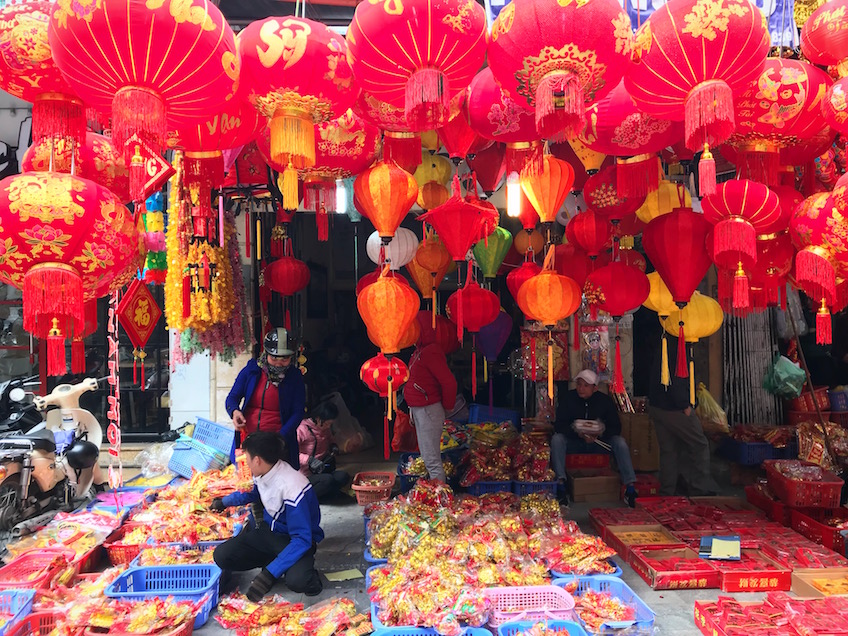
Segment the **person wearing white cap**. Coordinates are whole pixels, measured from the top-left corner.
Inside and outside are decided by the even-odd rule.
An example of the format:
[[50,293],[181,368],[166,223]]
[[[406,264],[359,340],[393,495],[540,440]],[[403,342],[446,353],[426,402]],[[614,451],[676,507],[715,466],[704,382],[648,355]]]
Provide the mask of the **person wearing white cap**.
[[594,452],[601,447],[595,440],[600,440],[610,447],[625,487],[625,499],[630,507],[634,507],[638,495],[635,489],[636,478],[628,446],[621,434],[621,425],[615,404],[609,396],[597,390],[598,375],[589,369],[579,372],[575,378],[575,388],[559,396],[556,413],[555,432],[551,441],[551,461],[558,480],[563,488],[566,480],[566,450],[571,447],[572,452]]
[[251,359],[239,373],[225,403],[226,409],[242,439],[253,432],[262,431],[280,434],[285,439],[288,454],[287,461],[296,471],[300,469],[297,435],[297,429],[304,415],[305,403],[305,385],[301,371],[293,364],[294,352],[289,346],[288,333],[283,327],[269,330],[263,339],[263,352],[258,359]]

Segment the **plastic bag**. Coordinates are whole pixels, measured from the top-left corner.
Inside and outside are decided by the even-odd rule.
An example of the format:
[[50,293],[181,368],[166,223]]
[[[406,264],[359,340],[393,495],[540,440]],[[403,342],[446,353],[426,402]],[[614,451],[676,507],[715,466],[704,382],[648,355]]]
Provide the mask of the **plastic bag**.
[[394,432],[392,440],[392,450],[395,452],[419,452],[419,449],[415,430],[411,423],[410,416],[402,411],[397,411],[394,423]]
[[805,372],[800,367],[784,356],[778,355],[765,374],[762,385],[765,390],[779,397],[787,399],[793,399],[800,396],[806,380]]
[[175,445],[174,443],[166,443],[162,444],[154,444],[137,454],[135,460],[139,465],[142,476],[146,479],[169,473],[168,465],[172,456]]
[[720,407],[708,391],[703,383],[699,383],[697,393],[698,406],[696,409],[696,414],[700,420],[705,433],[709,435],[725,435],[729,434],[729,428],[725,411]]
[[338,409],[339,415],[334,421],[332,427],[333,440],[340,449],[340,454],[347,454],[354,453],[373,447],[373,438],[360,424],[357,418],[352,416],[339,392],[334,392],[321,399],[334,403]]

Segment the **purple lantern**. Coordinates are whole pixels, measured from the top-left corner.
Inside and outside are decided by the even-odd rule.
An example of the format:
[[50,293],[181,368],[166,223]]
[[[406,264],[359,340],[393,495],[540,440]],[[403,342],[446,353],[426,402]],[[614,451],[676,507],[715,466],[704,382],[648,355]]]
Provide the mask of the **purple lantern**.
[[502,308],[496,319],[491,323],[481,328],[477,336],[477,345],[485,358],[484,367],[484,381],[488,381],[489,387],[489,408],[493,408],[493,386],[492,379],[488,372],[488,363],[495,362],[510,335],[513,325],[513,320]]

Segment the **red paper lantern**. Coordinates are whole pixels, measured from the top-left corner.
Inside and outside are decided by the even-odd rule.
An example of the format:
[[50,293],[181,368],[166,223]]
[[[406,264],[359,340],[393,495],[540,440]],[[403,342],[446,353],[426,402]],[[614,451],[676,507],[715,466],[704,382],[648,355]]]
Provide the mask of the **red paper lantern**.
[[109,189],[122,202],[130,201],[128,174],[122,153],[118,152],[109,138],[89,131],[85,137],[85,145],[73,145],[74,152],[72,157],[71,144],[64,140],[56,140],[46,139],[29,147],[24,155],[21,164],[21,172],[48,172],[50,168],[52,147],[53,172],[71,173],[72,164],[76,175]]
[[506,144],[506,173],[521,172],[529,162],[532,171],[542,170],[542,145],[538,140],[534,113],[522,107],[504,92],[497,83],[489,66],[477,73],[469,88],[468,105],[469,122],[472,129],[485,138]]
[[461,315],[464,327],[471,333],[477,333],[483,327],[494,321],[500,310],[500,304],[496,295],[492,292],[483,288],[472,279],[466,282],[465,286],[459,289],[448,297],[446,306],[448,315],[451,319]]
[[84,333],[84,302],[104,295],[126,282],[128,272],[132,275],[144,260],[140,250],[142,239],[129,211],[105,188],[91,181],[71,175],[50,172],[38,173],[30,172],[5,178],[0,184],[0,216],[3,220],[3,236],[0,240],[0,280],[23,290],[24,329],[40,338],[48,338],[48,373],[61,376],[65,370],[64,339]]
[[454,165],[459,166],[462,160],[475,153],[477,149],[482,149],[491,145],[491,141],[480,136],[470,127],[467,100],[467,90],[459,94],[452,102],[457,104],[456,108],[451,108],[450,116],[445,124],[437,129],[438,136],[447,151]]
[[830,210],[833,206],[829,192],[819,192],[808,197],[797,207],[789,226],[789,232],[792,242],[798,253],[796,259],[795,279],[805,292],[820,301],[825,295],[831,299],[835,297],[836,276],[835,261],[830,251],[822,242],[823,235],[826,229]]
[[806,22],[801,32],[801,50],[812,63],[833,67],[839,79],[829,88],[822,103],[822,111],[829,125],[842,134],[848,131],[848,83],[845,78],[848,74],[848,39],[844,33],[848,24],[848,2],[844,0],[833,0],[826,3],[822,3]]
[[627,90],[639,108],[658,118],[685,122],[685,145],[692,150],[705,149],[699,166],[702,195],[713,194],[715,185],[715,165],[708,147],[719,145],[728,139],[735,127],[733,95],[746,89],[761,73],[770,47],[770,38],[763,15],[755,5],[747,0],[674,0],[657,9],[635,34],[634,63],[626,77]]
[[504,178],[506,173],[505,146],[500,143],[495,143],[487,148],[476,153],[475,157],[467,159],[469,166],[476,176],[477,182],[487,197],[491,197],[499,187]]
[[360,377],[367,387],[383,398],[388,397],[391,392],[396,391],[409,380],[409,370],[406,364],[399,358],[395,356],[387,358],[381,352],[363,363],[360,372]]
[[628,69],[632,46],[632,28],[628,17],[615,0],[593,0],[589,2],[560,2],[556,0],[514,0],[501,11],[493,25],[487,60],[500,86],[522,107],[535,111],[537,131],[541,137],[547,138],[563,132],[568,138],[576,137],[585,126],[585,106],[601,98],[615,87]]
[[69,138],[80,144],[84,143],[86,126],[85,110],[82,102],[65,79],[54,61],[48,38],[48,29],[53,3],[40,0],[30,0],[26,2],[7,4],[0,12],[0,87],[8,93],[33,104],[32,139],[37,144],[48,137]]
[[439,127],[447,121],[450,100],[465,89],[484,61],[486,50],[486,29],[485,12],[479,4],[450,0],[435,4],[418,0],[367,2],[358,5],[346,35],[352,69],[357,82],[364,91],[382,101],[404,110],[409,130],[420,131]]
[[422,143],[420,134],[408,131],[404,110],[383,102],[362,91],[353,108],[354,112],[367,122],[384,131],[383,148],[383,159],[388,162],[394,162],[410,173],[414,173],[421,162],[422,154]]
[[647,299],[650,292],[650,283],[646,275],[636,267],[630,266],[618,261],[614,261],[588,274],[585,285],[591,285],[599,294],[601,299],[596,305],[597,309],[604,311],[614,317],[620,317],[638,308]]
[[566,236],[569,243],[578,246],[592,258],[597,258],[601,252],[609,246],[611,237],[610,226],[608,221],[592,210],[588,210],[579,213],[572,217],[566,227]]
[[84,102],[101,112],[112,114],[112,138],[117,148],[122,149],[133,134],[161,149],[164,144],[167,130],[176,130],[206,119],[210,112],[223,112],[225,103],[232,98],[238,85],[240,60],[233,31],[217,7],[208,2],[195,6],[140,0],[100,0],[95,3],[82,3],[62,0],[57,3],[50,22],[49,41],[56,64]]
[[609,263],[610,261],[608,253],[603,252],[593,260],[585,251],[570,243],[555,246],[554,266],[557,272],[574,280],[582,290],[587,278],[592,271]]
[[[631,190],[632,194],[624,197],[618,187],[618,173],[624,169],[621,165],[610,165],[602,169],[587,180],[583,190],[583,196],[587,207],[609,221],[616,223],[635,214],[645,201],[646,197],[646,192],[640,195]],[[655,164],[653,171],[658,182],[658,169]]]
[[541,267],[533,261],[525,261],[521,266],[512,270],[506,277],[506,281],[508,289],[513,298],[517,298],[521,286],[529,279],[535,276],[541,272]]
[[635,268],[644,273],[647,271],[647,264],[643,255],[632,249],[620,249],[618,256],[618,261],[624,264]]
[[265,283],[272,290],[284,296],[291,296],[303,290],[308,286],[311,276],[309,268],[304,262],[292,256],[287,255],[279,258],[268,265],[263,269]]
[[826,127],[821,107],[824,94],[832,82],[826,73],[808,63],[790,59],[768,58],[763,71],[735,101],[736,131],[727,141],[733,152],[725,152],[726,148],[722,148],[723,155],[737,166],[737,178],[759,181],[770,186],[777,184],[781,150],[791,155],[792,151]]
[[540,221],[540,218],[538,213],[526,195],[523,188],[521,188],[521,194],[520,210],[518,218],[523,228],[524,228],[528,234],[535,230]]

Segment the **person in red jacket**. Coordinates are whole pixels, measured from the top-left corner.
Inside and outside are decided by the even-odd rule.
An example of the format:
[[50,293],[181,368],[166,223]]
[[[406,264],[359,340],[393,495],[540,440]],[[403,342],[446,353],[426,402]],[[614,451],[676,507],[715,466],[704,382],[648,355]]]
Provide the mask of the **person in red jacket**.
[[457,382],[448,366],[445,354],[436,339],[436,334],[428,318],[419,314],[420,335],[409,365],[409,379],[404,388],[404,399],[409,407],[411,420],[414,426],[422,459],[431,479],[446,482],[446,477],[441,458],[440,444],[446,412],[454,407],[457,391]]

